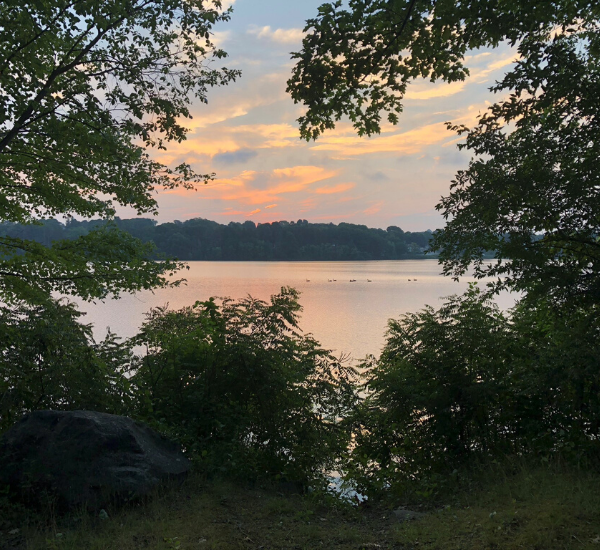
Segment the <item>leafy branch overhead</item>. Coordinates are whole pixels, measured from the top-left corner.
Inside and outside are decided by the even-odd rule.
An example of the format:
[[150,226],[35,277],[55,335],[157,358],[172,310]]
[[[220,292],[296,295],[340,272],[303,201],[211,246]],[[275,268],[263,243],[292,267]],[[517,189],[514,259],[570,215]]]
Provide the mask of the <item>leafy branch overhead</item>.
[[[340,1],[322,5],[317,17],[308,21],[302,51],[294,55],[297,61],[288,89],[295,101],[308,107],[299,124],[302,137],[313,140],[343,117],[348,117],[362,136],[380,132],[383,113],[395,124],[402,109],[401,101],[411,80],[421,77],[449,82],[466,79],[469,70],[463,63],[468,50],[507,43],[518,47],[519,61],[491,91],[511,95],[492,105],[473,128],[448,126],[467,138],[462,146],[475,154],[468,169],[459,171],[449,193],[437,206],[447,221],[446,227],[437,233],[430,249],[439,253],[446,274],[459,278],[474,262],[476,278],[494,277],[493,290],[508,288],[539,295],[551,294],[559,302],[574,299],[597,303],[600,292],[600,231],[598,183],[600,131],[598,105],[600,90],[600,4],[586,0],[559,0],[552,2],[533,0],[467,0],[351,0],[346,9]],[[484,262],[493,250],[498,263]]]
[[458,2],[454,0],[350,0],[345,8],[341,0],[322,4],[316,17],[307,21],[302,50],[292,56],[297,60],[287,88],[295,102],[307,107],[306,113],[299,119],[302,138],[315,139],[344,116],[350,118],[359,135],[371,135],[380,131],[383,115],[395,125],[402,110],[402,99],[410,82],[418,77],[449,82],[464,80],[470,74],[463,61],[467,50],[483,47],[495,47],[504,41],[514,45],[525,39],[545,37],[557,28],[566,28],[576,24],[583,28],[597,20],[600,10],[596,2],[588,0],[470,0]]
[[[167,142],[185,140],[186,130],[182,120],[191,117],[189,107],[192,97],[206,104],[208,88],[227,84],[237,78],[239,71],[213,66],[227,55],[210,41],[214,24],[229,20],[230,12],[222,10],[220,1],[188,0],[57,0],[36,2],[9,0],[0,6],[0,221],[28,223],[50,216],[113,217],[116,205],[132,207],[140,213],[156,211],[155,189],[182,185],[189,188],[212,177],[194,173],[190,166],[166,167],[151,158],[147,148],[164,149]],[[0,267],[4,277],[15,276],[27,280],[38,260],[55,263],[40,250],[32,256],[30,242],[0,241],[0,252],[6,259],[22,253],[28,257],[28,272],[14,273]],[[63,272],[48,274],[47,280],[68,276]],[[94,263],[93,254],[86,259]]]
[[[518,290],[541,295],[549,294],[558,302],[571,301],[598,303],[600,296],[600,217],[600,106],[597,99],[600,93],[600,33],[592,31],[583,37],[567,34],[558,36],[548,43],[529,41],[521,43],[522,60],[493,90],[511,93],[507,99],[494,104],[473,129],[454,128],[466,135],[465,147],[477,154],[466,170],[459,171],[451,187],[451,193],[437,205],[448,221],[444,230],[435,235],[432,248],[439,251],[445,273],[457,277],[463,275],[473,261],[477,277],[493,276],[497,288],[510,286]],[[490,264],[484,261],[485,250],[496,250],[501,262]]]

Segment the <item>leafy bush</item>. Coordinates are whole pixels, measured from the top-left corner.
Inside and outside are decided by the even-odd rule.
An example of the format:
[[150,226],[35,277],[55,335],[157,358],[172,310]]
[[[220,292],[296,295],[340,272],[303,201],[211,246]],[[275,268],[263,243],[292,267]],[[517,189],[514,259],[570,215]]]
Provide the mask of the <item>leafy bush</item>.
[[398,495],[416,480],[424,493],[432,492],[440,481],[448,482],[456,472],[476,463],[495,461],[509,455],[532,456],[545,459],[555,456],[572,461],[597,454],[600,431],[600,373],[597,349],[599,325],[597,311],[555,309],[549,303],[524,301],[506,316],[488,297],[472,285],[464,296],[452,298],[437,311],[429,307],[416,314],[406,314],[399,321],[390,320],[386,345],[379,360],[371,359],[365,374],[365,399],[352,419],[357,436],[348,471],[360,489],[367,494],[376,494],[389,487]]
[[576,304],[562,304],[559,308],[549,300],[532,300],[527,298],[512,312],[513,330],[519,341],[520,355],[513,393],[519,397],[520,408],[514,412],[522,427],[523,437],[527,439],[529,447],[537,452],[547,456],[559,454],[565,459],[578,462],[582,460],[600,456],[600,352],[598,344],[600,340],[600,313],[597,307],[581,307]]
[[207,473],[223,472],[244,477],[277,476],[288,480],[301,481],[322,477],[323,471],[334,468],[347,447],[349,435],[338,421],[350,411],[356,399],[353,385],[354,371],[334,358],[309,335],[303,335],[298,331],[297,318],[299,310],[298,291],[283,287],[280,293],[271,297],[270,303],[248,297],[239,301],[225,299],[218,303],[212,299],[177,311],[158,308],[152,310],[134,343],[145,347],[148,352],[133,365],[132,380],[139,398],[137,412],[142,418],[176,437]]
[[48,300],[39,306],[22,304],[12,307],[0,306],[0,431],[6,430],[24,414],[33,410],[46,409],[64,410],[85,409],[117,413],[123,411],[129,398],[128,381],[122,374],[131,356],[127,347],[119,343],[115,335],[109,334],[99,345],[92,339],[91,326],[80,323],[78,318],[83,314],[77,311],[74,304],[63,301]]
[[379,360],[372,359],[365,374],[367,396],[354,419],[357,426],[356,446],[353,451],[351,468],[362,490],[369,493],[388,486],[391,481],[407,480],[442,472],[447,474],[472,454],[487,454],[491,447],[496,447],[506,421],[502,413],[501,398],[507,385],[506,376],[508,369],[506,355],[510,334],[507,318],[475,288],[471,288],[463,298],[453,297],[438,312],[429,307],[418,313],[410,313],[389,323],[387,342]]

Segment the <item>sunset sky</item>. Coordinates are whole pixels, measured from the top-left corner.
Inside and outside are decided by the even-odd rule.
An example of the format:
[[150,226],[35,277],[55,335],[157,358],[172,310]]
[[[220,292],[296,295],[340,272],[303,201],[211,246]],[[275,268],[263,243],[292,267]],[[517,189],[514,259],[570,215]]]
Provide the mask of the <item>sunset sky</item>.
[[234,0],[232,21],[217,28],[216,43],[230,54],[225,66],[242,70],[242,77],[230,87],[213,89],[209,96],[209,104],[193,105],[193,119],[185,124],[190,130],[187,141],[170,145],[168,151],[155,157],[163,163],[175,165],[187,160],[199,173],[217,173],[217,180],[195,191],[179,190],[160,193],[158,222],[162,222],[200,217],[224,223],[251,220],[260,223],[281,220],[306,219],[311,222],[348,222],[383,228],[395,224],[406,230],[418,231],[443,227],[443,219],[434,209],[441,196],[446,194],[456,171],[467,166],[469,153],[456,150],[457,136],[445,129],[444,121],[471,124],[495,97],[487,89],[501,77],[517,56],[509,47],[471,52],[467,60],[472,75],[467,81],[451,84],[416,81],[410,85],[398,126],[385,126],[380,136],[359,139],[348,122],[343,122],[313,143],[300,140],[296,120],[303,112],[302,105],[295,105],[285,91],[293,64],[289,53],[301,49],[302,29],[307,18],[314,17],[322,0]]

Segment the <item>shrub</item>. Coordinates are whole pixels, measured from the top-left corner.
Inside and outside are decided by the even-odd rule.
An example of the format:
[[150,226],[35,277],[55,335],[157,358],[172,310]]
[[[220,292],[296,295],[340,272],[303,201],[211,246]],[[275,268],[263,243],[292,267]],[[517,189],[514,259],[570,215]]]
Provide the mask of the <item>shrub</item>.
[[354,419],[357,433],[351,468],[362,490],[368,492],[388,486],[392,482],[430,476],[437,473],[449,473],[472,454],[485,455],[499,445],[506,421],[502,412],[501,399],[505,391],[507,370],[506,351],[511,338],[507,318],[473,286],[463,298],[452,297],[438,312],[429,307],[418,313],[410,313],[389,322],[386,344],[379,360],[372,358],[365,375],[367,396]]
[[476,464],[499,460],[511,454],[547,460],[553,457],[577,462],[586,457],[598,456],[600,416],[600,374],[597,343],[600,326],[596,310],[562,306],[559,310],[547,302],[522,300],[509,314],[503,314],[488,296],[472,285],[465,295],[451,298],[437,311],[430,307],[390,322],[385,346],[379,360],[372,358],[365,366],[365,399],[352,418],[356,437],[349,467],[350,474],[361,491],[374,495],[387,488],[398,495],[416,481],[424,494],[430,493],[442,481],[447,484],[455,473]]
[[521,426],[523,438],[527,439],[530,448],[540,454],[547,456],[558,455],[569,461],[596,460],[600,454],[600,353],[598,344],[600,340],[600,316],[597,306],[580,307],[576,304],[564,304],[558,307],[550,301],[525,299],[512,313],[513,330],[519,339],[519,346],[521,351],[514,393],[518,396],[518,407],[514,412]]
[[79,322],[80,313],[76,309],[74,304],[61,300],[48,300],[41,304],[35,305],[22,304],[11,307],[6,306],[0,307],[0,431],[6,430],[25,413],[41,409],[69,410],[85,409],[116,413],[123,412],[129,399],[128,382],[123,372],[129,360],[129,352],[126,346],[120,344],[115,336],[109,333],[104,341],[99,344],[94,342],[90,326]]
[[205,472],[256,478],[266,476],[298,481],[322,478],[325,470],[334,469],[347,447],[349,436],[338,420],[348,414],[356,399],[353,384],[354,371],[337,360],[310,336],[301,334],[296,323],[299,310],[298,292],[290,288],[283,288],[269,303],[249,297],[238,301],[225,299],[218,303],[213,299],[176,311],[160,308],[151,311],[134,343],[146,347],[146,354],[134,363],[132,381],[139,395],[138,415],[175,436],[194,457]]

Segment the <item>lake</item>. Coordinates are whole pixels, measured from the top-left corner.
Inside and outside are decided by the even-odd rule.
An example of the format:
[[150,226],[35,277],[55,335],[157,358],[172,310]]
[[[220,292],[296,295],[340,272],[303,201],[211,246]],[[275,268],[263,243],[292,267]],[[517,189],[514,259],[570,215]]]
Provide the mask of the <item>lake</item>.
[[[327,262],[188,262],[189,270],[184,270],[180,275],[188,281],[184,286],[124,296],[120,299],[93,304],[80,304],[81,310],[88,312],[82,321],[93,324],[96,338],[103,338],[108,327],[120,336],[129,337],[136,333],[144,319],[144,315],[150,308],[167,304],[174,310],[214,296],[240,298],[249,295],[266,300],[283,286],[293,286],[301,292],[300,301],[303,307],[300,324],[304,332],[310,332],[325,347],[334,351],[336,355],[348,354],[356,361],[369,354],[378,354],[382,347],[388,319],[397,318],[404,313],[417,311],[427,304],[437,308],[442,304],[444,297],[463,292],[472,278],[466,277],[458,283],[440,274],[441,268],[436,260],[404,260],[400,261]],[[500,307],[506,309],[514,305],[515,297],[505,292],[496,299]]]

